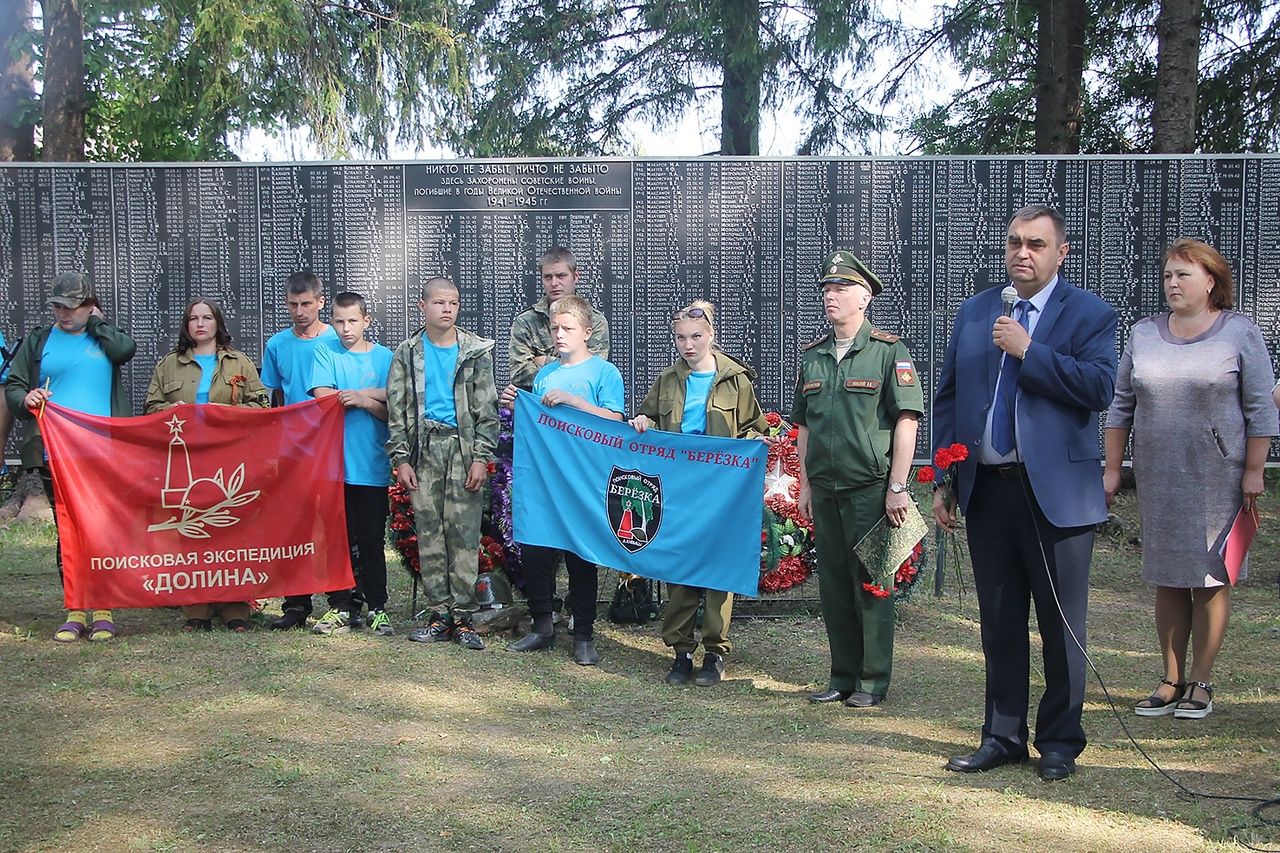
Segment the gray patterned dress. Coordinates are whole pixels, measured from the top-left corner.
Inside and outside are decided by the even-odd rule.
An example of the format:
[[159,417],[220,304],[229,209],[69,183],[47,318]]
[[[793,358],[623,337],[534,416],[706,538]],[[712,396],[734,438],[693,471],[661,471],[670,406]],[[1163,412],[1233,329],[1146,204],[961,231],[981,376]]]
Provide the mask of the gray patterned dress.
[[1271,396],[1274,380],[1272,365],[1260,330],[1250,319],[1235,311],[1223,311],[1209,329],[1195,338],[1183,340],[1170,333],[1168,312],[1143,319],[1134,326],[1119,364],[1114,401],[1107,414],[1106,427],[1132,428],[1132,454],[1142,526],[1143,558],[1142,577],[1145,582],[1165,587],[1192,588],[1219,586],[1228,582],[1221,552],[1226,535],[1241,505],[1246,438],[1280,435],[1280,420]]

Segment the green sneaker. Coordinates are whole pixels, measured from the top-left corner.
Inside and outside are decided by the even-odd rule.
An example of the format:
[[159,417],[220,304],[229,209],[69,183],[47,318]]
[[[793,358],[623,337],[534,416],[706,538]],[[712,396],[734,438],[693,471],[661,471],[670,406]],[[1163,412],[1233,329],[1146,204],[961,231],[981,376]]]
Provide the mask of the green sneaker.
[[374,633],[381,636],[387,636],[394,635],[395,631],[390,622],[388,615],[384,610],[379,609],[372,611],[368,614],[367,627]]
[[350,614],[345,611],[340,611],[331,609],[320,618],[312,628],[312,633],[323,635],[330,635],[346,633],[350,631]]

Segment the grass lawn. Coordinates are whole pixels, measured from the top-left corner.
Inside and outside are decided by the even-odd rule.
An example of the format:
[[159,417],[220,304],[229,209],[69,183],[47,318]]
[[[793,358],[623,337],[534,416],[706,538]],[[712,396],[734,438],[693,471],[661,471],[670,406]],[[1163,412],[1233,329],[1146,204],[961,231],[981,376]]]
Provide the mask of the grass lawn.
[[[181,635],[178,611],[119,611],[122,634],[114,643],[60,646],[49,639],[62,613],[48,526],[11,523],[0,537],[0,850],[614,850],[883,850],[1004,849],[1133,851],[1280,848],[1280,829],[1253,822],[1247,804],[1184,800],[1130,745],[1095,680],[1087,693],[1084,725],[1091,741],[1077,775],[1064,783],[1042,784],[1031,765],[966,776],[944,771],[945,758],[974,748],[982,721],[983,668],[973,592],[936,599],[923,589],[901,609],[893,690],[885,704],[870,711],[808,705],[804,693],[826,682],[826,642],[820,618],[806,615],[735,623],[728,680],[715,689],[665,687],[668,654],[653,626],[627,629],[599,622],[600,668],[574,666],[564,636],[553,653],[507,654],[498,638],[482,653],[404,641],[358,634],[327,638],[298,633]],[[1138,581],[1139,550],[1124,534],[1099,538],[1095,555],[1088,644],[1134,736],[1159,763],[1190,787],[1209,792],[1280,796],[1280,609],[1276,581],[1280,523],[1273,483],[1250,579],[1236,594],[1233,621],[1215,675],[1218,709],[1204,721],[1135,718],[1127,708],[1154,687],[1162,671],[1154,643],[1149,590]],[[391,608],[403,617],[407,582],[395,568]],[[1119,509],[1133,533],[1134,505],[1123,499]]]

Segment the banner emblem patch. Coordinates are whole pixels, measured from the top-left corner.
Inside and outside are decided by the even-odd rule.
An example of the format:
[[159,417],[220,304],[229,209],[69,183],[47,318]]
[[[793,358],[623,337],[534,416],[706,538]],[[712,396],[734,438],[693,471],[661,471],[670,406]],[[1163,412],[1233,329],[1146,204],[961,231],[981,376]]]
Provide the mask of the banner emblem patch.
[[610,526],[619,543],[630,553],[638,552],[650,543],[657,535],[662,517],[662,493],[661,478],[644,474],[636,470],[622,469],[615,466],[611,471],[607,492],[608,503],[607,507]]

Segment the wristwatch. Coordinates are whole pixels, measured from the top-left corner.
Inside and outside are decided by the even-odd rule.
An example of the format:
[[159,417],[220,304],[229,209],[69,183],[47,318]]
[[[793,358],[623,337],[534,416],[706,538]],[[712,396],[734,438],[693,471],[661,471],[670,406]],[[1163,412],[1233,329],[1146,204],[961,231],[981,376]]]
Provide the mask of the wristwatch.
[[888,488],[891,493],[898,494],[903,493],[907,488],[905,484],[903,483],[890,482]]

